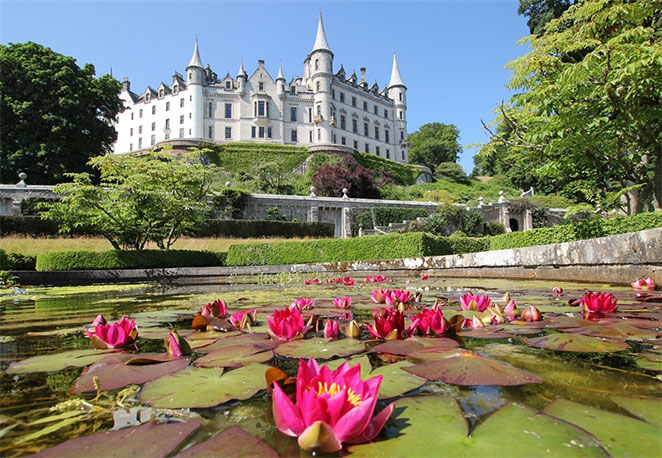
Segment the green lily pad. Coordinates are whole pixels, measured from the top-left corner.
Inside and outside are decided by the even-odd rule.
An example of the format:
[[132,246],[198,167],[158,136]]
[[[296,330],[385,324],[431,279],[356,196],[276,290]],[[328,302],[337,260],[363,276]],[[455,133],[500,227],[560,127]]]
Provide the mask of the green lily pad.
[[166,457],[201,424],[201,419],[184,423],[180,422],[164,424],[148,423],[135,427],[95,434],[70,440],[41,452],[37,456],[44,457],[76,457],[97,456],[122,458],[133,456]]
[[322,338],[314,338],[291,341],[284,343],[275,348],[274,352],[279,356],[291,358],[313,358],[321,360],[348,356],[365,351],[364,345],[361,341],[354,339],[344,339],[333,341]]
[[514,334],[510,334],[504,331],[503,327],[499,327],[493,329],[489,326],[486,327],[460,331],[457,335],[462,338],[469,337],[467,338],[490,339],[503,339],[512,338]]
[[[347,446],[353,456],[361,457],[422,456],[451,456],[488,457],[492,456],[529,457],[542,454],[553,456],[605,456],[604,452],[593,437],[580,429],[525,407],[514,405],[507,405],[491,415],[473,431],[472,435],[468,438],[468,426],[455,399],[441,396],[417,396],[397,400],[388,433],[390,437],[371,443]],[[503,436],[507,431],[507,439]]]
[[648,398],[634,397],[616,396],[610,395],[609,398],[620,407],[635,416],[649,423],[662,427],[662,400],[658,398]]
[[253,333],[237,334],[231,333],[233,334],[218,339],[206,346],[197,347],[197,352],[210,353],[231,346],[248,345],[252,345],[264,350],[270,350],[279,345],[279,341],[270,340],[268,334],[264,333]]
[[622,351],[630,348],[628,344],[620,340],[604,339],[576,334],[558,333],[532,339],[521,339],[526,343],[531,346],[550,350],[574,352],[597,352],[606,353]]
[[660,430],[657,426],[632,418],[562,399],[558,399],[544,408],[544,413],[576,425],[594,435],[612,456],[642,456],[658,457],[662,456],[662,441],[660,437]]
[[360,363],[361,365],[361,376],[362,380],[367,380],[371,376],[370,373],[372,369],[371,364],[367,355],[366,355],[345,359],[344,358],[336,359],[322,363],[321,365],[327,366],[333,370],[337,369],[340,365],[346,362],[352,367]]
[[171,375],[167,375],[145,384],[140,394],[140,399],[145,403],[154,407],[165,408],[193,408],[212,407],[233,400],[242,400],[250,398],[259,391],[265,388],[265,372],[269,367],[261,364],[252,364],[224,373],[222,368],[204,368],[190,367]]
[[[543,383],[542,379],[526,371],[519,369],[501,361],[485,357],[467,350],[458,349],[444,352],[425,353],[423,359],[428,358],[433,361],[402,368],[406,371],[429,380],[440,380],[446,383],[457,385],[472,386],[492,385],[503,386],[521,385],[531,383]],[[422,352],[412,354],[413,359],[419,359]]]
[[370,348],[370,350],[384,353],[405,356],[415,351],[428,347],[433,347],[442,350],[457,348],[459,345],[457,341],[447,338],[429,338],[411,337],[404,340],[394,340],[385,342]]
[[636,341],[654,340],[661,334],[655,331],[633,327],[625,324],[615,324],[613,325],[600,325],[578,328],[569,329],[567,332],[580,334],[588,336]]
[[382,381],[378,395],[378,399],[386,399],[398,396],[421,387],[426,381],[426,379],[404,371],[403,368],[412,364],[407,361],[401,361],[399,362],[379,367],[373,370],[369,375],[370,378],[379,375],[383,375]]
[[175,456],[175,458],[185,458],[222,456],[231,457],[254,457],[277,458],[278,454],[268,445],[256,437],[246,432],[238,427],[232,427],[206,441],[184,450]]
[[76,350],[53,354],[32,357],[21,361],[10,364],[6,372],[9,374],[19,374],[35,372],[54,372],[66,369],[84,367],[89,365],[103,358],[109,353],[116,352],[116,350],[105,350],[87,349],[85,350]]
[[98,377],[101,390],[111,390],[134,384],[142,384],[168,374],[178,372],[189,365],[189,358],[175,359],[171,357],[170,361],[153,364],[137,365],[128,365],[129,360],[135,359],[135,355],[125,354],[111,354],[91,365],[76,381],[71,390],[75,394],[96,390],[93,379]]
[[662,362],[658,361],[652,360],[643,355],[634,361],[638,366],[644,369],[654,371],[662,372]]
[[265,351],[253,345],[240,345],[236,346],[231,346],[220,349],[210,353],[196,360],[193,364],[198,367],[214,368],[225,367],[240,367],[252,363],[264,363],[273,357],[273,351]]
[[[591,326],[595,324],[595,322],[590,321],[579,318],[562,315],[549,318],[544,320],[544,327],[548,328],[561,329],[577,328]],[[573,311],[573,310],[579,312],[579,308],[574,308],[570,307],[566,312]]]

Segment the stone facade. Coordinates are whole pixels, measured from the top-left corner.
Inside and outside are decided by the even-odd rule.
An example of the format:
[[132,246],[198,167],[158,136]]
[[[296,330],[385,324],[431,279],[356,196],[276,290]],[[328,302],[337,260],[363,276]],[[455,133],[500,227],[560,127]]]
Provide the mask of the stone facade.
[[303,77],[296,77],[287,82],[280,67],[274,80],[261,59],[250,77],[241,64],[237,75],[220,77],[208,66],[204,68],[196,39],[193,55],[184,75],[175,72],[170,85],[160,83],[156,89],[148,86],[142,94],[132,93],[129,80],[125,78],[120,96],[128,109],[119,114],[115,125],[118,135],[114,148],[115,153],[135,152],[161,145],[203,141],[216,143],[243,142],[276,143],[310,147],[311,152],[322,151],[350,152],[355,149],[404,163],[408,162],[406,87],[402,79],[395,53],[388,87],[379,88],[376,82],[370,85],[366,81],[365,68],[361,68],[361,76],[347,75],[342,65],[334,72],[334,56],[328,43],[320,14],[316,38],[311,52],[304,60]]

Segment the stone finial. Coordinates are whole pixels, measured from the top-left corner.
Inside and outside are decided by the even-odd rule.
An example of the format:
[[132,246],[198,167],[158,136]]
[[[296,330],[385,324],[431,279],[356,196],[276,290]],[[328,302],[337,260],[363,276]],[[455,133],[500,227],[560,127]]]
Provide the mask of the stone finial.
[[26,187],[27,185],[25,181],[27,177],[27,174],[23,172],[20,172],[18,175],[20,181],[17,184],[16,182],[16,187]]
[[342,191],[343,194],[342,199],[347,200],[349,199],[349,196],[347,194],[348,190],[347,188],[343,188]]
[[499,193],[498,203],[503,203],[508,202],[504,196],[504,191],[500,190]]
[[229,181],[228,180],[225,184],[226,187],[230,187],[231,186],[231,182]]
[[315,186],[311,186],[310,189],[310,197],[317,197],[315,193],[316,189],[316,187]]

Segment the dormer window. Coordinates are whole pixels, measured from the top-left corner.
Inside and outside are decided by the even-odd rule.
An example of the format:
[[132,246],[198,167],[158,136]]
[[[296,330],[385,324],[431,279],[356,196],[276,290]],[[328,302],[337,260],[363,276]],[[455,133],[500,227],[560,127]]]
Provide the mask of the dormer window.
[[258,85],[258,90],[260,91],[264,91],[264,84],[263,82],[259,82]]
[[178,85],[174,85],[173,88],[173,94],[178,94],[179,90],[179,86]]
[[164,96],[164,91],[163,89],[159,89],[158,97],[161,98],[165,97]]
[[295,86],[291,86],[290,91],[291,94],[294,95],[296,94],[296,88]]
[[231,81],[227,80],[229,81],[226,81],[225,85],[226,89],[231,89]]
[[148,91],[145,95],[145,102],[149,102],[151,97],[151,95]]

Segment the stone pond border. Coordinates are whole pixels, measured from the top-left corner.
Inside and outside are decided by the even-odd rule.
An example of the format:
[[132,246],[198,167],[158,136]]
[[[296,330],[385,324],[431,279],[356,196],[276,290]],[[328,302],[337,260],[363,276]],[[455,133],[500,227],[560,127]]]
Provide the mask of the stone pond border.
[[233,275],[274,274],[285,272],[296,272],[310,274],[361,272],[367,273],[394,270],[411,271],[413,275],[424,271],[430,275],[444,277],[500,278],[595,282],[603,282],[613,284],[628,284],[641,276],[651,277],[658,284],[662,284],[662,227],[642,231],[586,240],[538,246],[463,254],[375,261],[354,261],[264,266],[250,266],[110,270],[67,271],[47,272],[21,271],[12,272],[22,285],[82,285],[95,283],[136,282],[156,282],[180,284],[204,284],[227,283],[227,277]]

